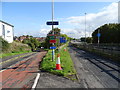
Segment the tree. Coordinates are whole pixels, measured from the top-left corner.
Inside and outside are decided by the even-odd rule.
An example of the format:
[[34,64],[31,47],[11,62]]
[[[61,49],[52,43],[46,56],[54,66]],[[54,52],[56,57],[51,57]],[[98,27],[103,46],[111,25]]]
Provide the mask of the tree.
[[67,41],[69,41],[73,38],[68,37],[66,34],[61,34],[60,31],[61,33],[61,29],[57,28],[54,28],[54,29],[50,31],[47,35],[45,42],[41,44],[43,45],[44,43],[44,47],[47,48],[51,48],[49,47],[53,45],[50,43],[49,44],[50,39],[49,35],[53,33],[53,30],[55,35],[56,39],[55,37],[56,42],[55,45],[57,48],[60,44],[61,46],[59,38],[61,37],[65,37]]
[[22,41],[23,43],[27,44],[31,47],[32,51],[36,50],[40,45],[40,42],[36,39],[32,37],[28,38],[27,38]]
[[97,43],[98,39],[97,34],[99,29],[101,35],[100,38],[100,43],[120,43],[120,24],[106,24],[102,26],[101,26],[98,28],[92,33],[93,43]]
[[2,50],[2,52],[7,52],[10,46],[10,44],[5,40],[1,37],[0,38],[0,43],[1,41],[0,46],[0,50]]

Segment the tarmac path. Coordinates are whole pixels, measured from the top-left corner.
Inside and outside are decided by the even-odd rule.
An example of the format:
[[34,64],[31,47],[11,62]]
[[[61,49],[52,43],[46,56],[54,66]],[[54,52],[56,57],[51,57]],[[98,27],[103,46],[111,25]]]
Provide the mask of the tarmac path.
[[0,82],[1,84],[1,88],[31,88],[34,82],[34,80],[36,76],[37,72],[39,72],[39,64],[44,56],[45,56],[47,52],[45,51],[41,52],[39,52],[35,54],[25,58],[22,58],[22,60],[18,62],[15,64],[14,63],[11,67],[4,69],[6,70],[2,70],[1,69],[0,76],[2,76],[2,78],[0,78],[2,82]]

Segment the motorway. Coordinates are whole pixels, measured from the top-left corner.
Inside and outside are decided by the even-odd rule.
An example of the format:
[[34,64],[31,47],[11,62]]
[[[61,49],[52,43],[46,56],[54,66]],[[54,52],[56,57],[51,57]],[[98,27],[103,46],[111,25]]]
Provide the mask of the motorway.
[[95,55],[89,53],[84,51],[71,46],[69,46],[69,51],[73,60],[75,67],[76,68],[79,80],[80,83],[84,83],[82,84],[87,88],[116,88],[120,87],[120,80],[119,76],[120,72],[120,66],[117,64],[113,62],[108,60]]

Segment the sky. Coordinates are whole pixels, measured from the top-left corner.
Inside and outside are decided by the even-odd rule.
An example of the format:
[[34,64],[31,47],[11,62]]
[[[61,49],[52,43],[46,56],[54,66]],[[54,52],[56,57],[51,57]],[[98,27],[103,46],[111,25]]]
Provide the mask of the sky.
[[[57,27],[61,29],[61,33],[66,34],[71,37],[76,38],[84,37],[85,35],[85,13],[87,13],[86,16],[86,32],[87,36],[91,36],[91,33],[97,28],[107,23],[117,23],[118,21],[118,3],[116,2],[55,2],[54,5],[54,21],[59,21],[60,24],[53,27]],[[46,24],[47,21],[51,21],[52,16],[51,7],[51,2],[2,2],[2,18],[0,18],[1,19],[6,22],[10,23],[10,24],[14,25],[14,35],[16,36],[27,35],[31,35],[35,37],[45,37],[50,30],[51,30],[51,26]]]

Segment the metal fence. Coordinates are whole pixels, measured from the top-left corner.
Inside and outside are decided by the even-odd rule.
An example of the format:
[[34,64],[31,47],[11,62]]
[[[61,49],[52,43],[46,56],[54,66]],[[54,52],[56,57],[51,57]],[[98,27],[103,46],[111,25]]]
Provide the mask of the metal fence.
[[90,52],[103,56],[116,61],[120,62],[120,44],[101,44],[97,45],[99,44],[94,44],[80,43],[70,43],[73,45],[78,48],[83,49]]

